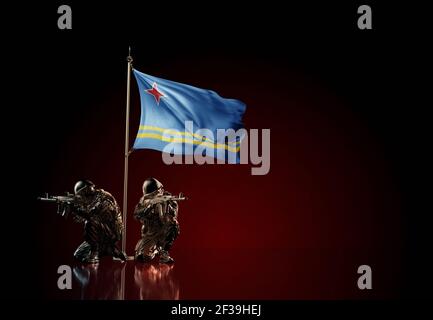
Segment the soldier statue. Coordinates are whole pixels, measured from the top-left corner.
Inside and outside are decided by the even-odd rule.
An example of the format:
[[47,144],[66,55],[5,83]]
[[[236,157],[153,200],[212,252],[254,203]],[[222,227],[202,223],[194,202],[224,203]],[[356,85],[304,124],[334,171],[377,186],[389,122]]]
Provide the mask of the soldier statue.
[[178,205],[177,201],[185,199],[181,193],[179,196],[173,196],[169,193],[163,190],[163,185],[156,178],[149,178],[144,181],[142,189],[143,195],[135,208],[134,217],[142,223],[141,234],[141,238],[138,242],[135,248],[135,260],[143,262],[149,262],[159,255],[159,263],[173,263],[174,259],[169,255],[169,251],[180,232],[179,225],[177,218],[178,212]]
[[121,211],[114,197],[108,192],[101,189],[96,189],[94,184],[88,180],[81,180],[76,183],[74,189],[75,196],[78,196],[79,201],[73,202],[70,210],[77,222],[84,222],[84,241],[76,250],[74,254],[75,258],[86,263],[97,263],[100,256],[111,256],[125,261],[127,257],[123,252],[119,250],[116,244],[121,238],[123,227]]
[[74,194],[67,194],[67,196],[61,196],[38,198],[43,201],[54,202],[58,204],[58,211],[63,216],[71,214],[76,222],[84,223],[84,241],[76,250],[74,254],[75,258],[84,263],[98,263],[101,256],[110,256],[125,261],[127,257],[117,246],[117,242],[121,239],[123,228],[121,213],[120,209],[112,195],[102,189],[96,189],[95,184],[88,180],[80,180],[75,185],[74,190]]

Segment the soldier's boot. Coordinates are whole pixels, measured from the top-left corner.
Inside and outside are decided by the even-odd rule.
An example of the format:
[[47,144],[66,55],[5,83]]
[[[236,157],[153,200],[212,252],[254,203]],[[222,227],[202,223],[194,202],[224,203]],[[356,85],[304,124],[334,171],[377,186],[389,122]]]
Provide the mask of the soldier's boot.
[[137,254],[135,256],[135,260],[139,262],[147,263],[152,261],[153,257],[151,255]]
[[92,264],[100,263],[99,262],[99,252],[96,250],[92,250],[88,256],[83,259],[82,260],[83,263]]
[[116,258],[122,261],[126,261],[128,260],[128,256],[122,251],[115,246],[114,245],[113,254],[113,258]]
[[165,250],[161,250],[159,262],[162,263],[169,264],[174,263],[174,260],[171,256],[170,258],[169,252]]

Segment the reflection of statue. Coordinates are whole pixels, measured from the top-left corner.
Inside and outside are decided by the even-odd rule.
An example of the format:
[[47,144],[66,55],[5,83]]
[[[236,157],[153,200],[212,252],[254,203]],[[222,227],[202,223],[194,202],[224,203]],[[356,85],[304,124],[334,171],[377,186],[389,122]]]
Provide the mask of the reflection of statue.
[[126,265],[127,264],[120,264],[113,261],[107,261],[107,264],[99,264],[78,265],[73,267],[74,278],[81,284],[81,299],[84,300],[90,299],[107,300],[118,300],[123,299],[121,281],[122,272]]
[[136,264],[135,267],[134,279],[136,284],[140,290],[140,300],[179,300],[179,286],[178,282],[174,276],[173,271],[174,265],[160,264]]

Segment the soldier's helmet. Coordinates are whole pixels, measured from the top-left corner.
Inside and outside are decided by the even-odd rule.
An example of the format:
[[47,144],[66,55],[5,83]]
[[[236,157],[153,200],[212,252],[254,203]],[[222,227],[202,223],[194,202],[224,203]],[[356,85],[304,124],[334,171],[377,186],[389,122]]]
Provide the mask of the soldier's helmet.
[[143,189],[143,194],[146,195],[154,192],[163,188],[163,186],[161,182],[154,178],[149,178],[144,181],[142,189]]
[[95,185],[92,181],[88,180],[81,180],[77,182],[76,183],[74,187],[74,192],[76,195],[94,191]]

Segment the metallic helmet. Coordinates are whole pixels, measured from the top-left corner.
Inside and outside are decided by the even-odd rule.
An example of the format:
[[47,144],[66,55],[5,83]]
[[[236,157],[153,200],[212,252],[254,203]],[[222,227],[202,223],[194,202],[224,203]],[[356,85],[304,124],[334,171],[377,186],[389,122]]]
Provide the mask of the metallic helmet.
[[154,178],[149,178],[145,180],[142,187],[143,193],[145,195],[152,193],[162,188],[163,188],[163,186],[161,182]]
[[76,183],[74,187],[74,192],[76,195],[83,191],[87,188],[89,187],[93,189],[95,186],[95,184],[89,180],[81,180],[77,182]]

